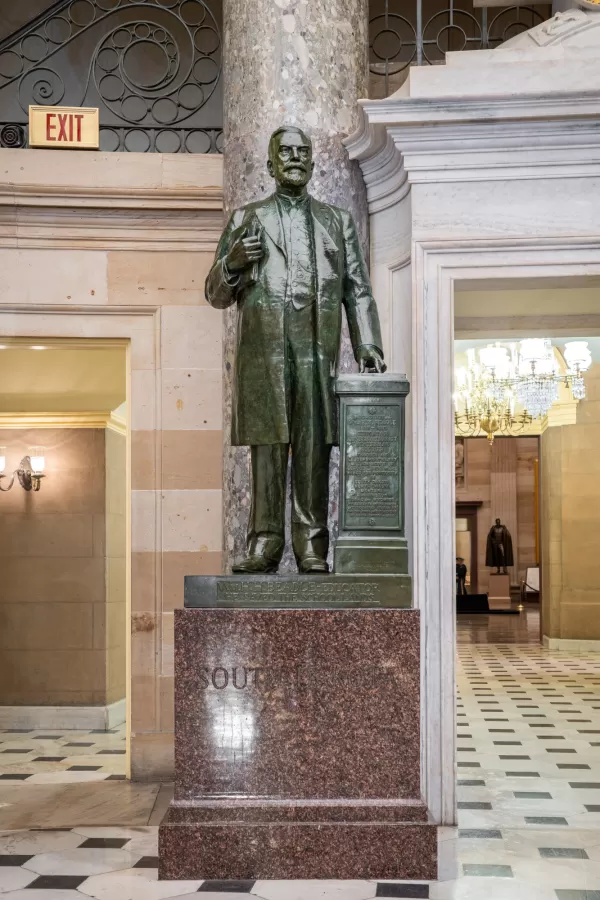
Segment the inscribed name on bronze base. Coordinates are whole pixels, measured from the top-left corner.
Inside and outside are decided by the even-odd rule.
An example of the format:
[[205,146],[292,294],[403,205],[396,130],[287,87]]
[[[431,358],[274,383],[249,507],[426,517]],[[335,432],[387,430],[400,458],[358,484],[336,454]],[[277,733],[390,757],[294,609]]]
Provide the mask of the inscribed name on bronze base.
[[327,525],[330,448],[338,441],[334,379],[339,353],[343,307],[346,315],[353,351],[361,371],[383,372],[385,368],[379,320],[367,270],[351,215],[347,211],[311,198],[306,189],[314,168],[311,140],[298,128],[282,127],[270,138],[268,168],[277,185],[273,195],[234,211],[224,231],[205,287],[209,304],[220,309],[238,305],[238,340],[235,358],[231,444],[251,446],[252,498],[247,539],[247,557],[232,567],[236,574],[276,573],[284,551],[286,483],[290,447],[292,495],[292,544],[299,571],[303,574],[328,573],[329,534]]
[[358,577],[338,575],[334,578],[315,575],[308,578],[297,576],[242,575],[222,576],[185,576],[184,608],[227,608],[296,609],[383,608],[410,609],[412,605],[411,579],[409,575],[375,574]]

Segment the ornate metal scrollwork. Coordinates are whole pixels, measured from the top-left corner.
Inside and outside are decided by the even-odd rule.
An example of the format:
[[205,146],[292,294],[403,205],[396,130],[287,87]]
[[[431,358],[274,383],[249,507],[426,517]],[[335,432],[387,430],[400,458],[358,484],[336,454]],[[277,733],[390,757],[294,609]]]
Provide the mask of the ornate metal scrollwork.
[[[219,152],[222,129],[220,0],[59,0],[45,13],[0,44],[0,118],[12,124],[4,128],[24,128],[29,105],[99,106],[103,149],[155,152]],[[12,131],[1,145],[9,146]]]
[[533,7],[513,6],[501,10],[489,19],[489,11],[486,7],[474,9],[471,0],[439,0],[439,9],[423,19],[423,0],[371,0],[370,39],[370,71],[384,80],[384,96],[398,88],[403,78],[402,73],[412,65],[440,64],[448,51],[490,48],[495,46],[551,16],[551,3],[546,15]]
[[25,128],[17,124],[5,124],[0,126],[0,147],[7,148],[21,148],[25,147],[27,141]]

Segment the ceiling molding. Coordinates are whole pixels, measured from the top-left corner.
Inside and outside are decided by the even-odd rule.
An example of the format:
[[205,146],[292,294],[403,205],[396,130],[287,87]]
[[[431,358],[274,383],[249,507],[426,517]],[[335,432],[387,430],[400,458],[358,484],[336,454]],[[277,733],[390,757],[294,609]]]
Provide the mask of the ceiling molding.
[[125,417],[120,415],[117,410],[112,410],[106,422],[106,429],[114,432],[123,436],[127,435],[127,422]]
[[67,413],[0,413],[0,429],[86,429],[102,429],[106,428],[111,417],[111,411],[104,412],[90,411],[89,412]]

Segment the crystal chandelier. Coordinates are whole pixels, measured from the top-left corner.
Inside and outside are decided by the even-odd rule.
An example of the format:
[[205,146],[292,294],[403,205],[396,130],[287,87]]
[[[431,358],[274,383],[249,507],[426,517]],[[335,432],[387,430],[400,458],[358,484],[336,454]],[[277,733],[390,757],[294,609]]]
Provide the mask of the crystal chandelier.
[[532,421],[532,417],[526,413],[515,414],[515,395],[510,386],[511,364],[507,349],[503,347],[491,345],[480,350],[478,362],[474,348],[467,351],[467,367],[458,368],[455,373],[455,429],[458,434],[475,437],[485,433],[491,445],[496,434],[515,435],[521,432]]
[[[478,360],[474,349],[467,350],[467,367],[458,368],[455,373],[455,430],[460,435],[477,436],[485,432],[491,444],[497,433],[516,436],[535,419],[545,417],[559,399],[559,385],[564,384],[570,388],[573,398],[579,400],[585,397],[584,373],[593,361],[586,341],[570,341],[565,345],[564,357],[567,368],[566,374],[561,374],[550,339],[535,338],[522,340],[519,345],[513,344],[508,348],[499,344],[489,345],[478,351]],[[522,408],[522,412],[516,413],[516,404]]]

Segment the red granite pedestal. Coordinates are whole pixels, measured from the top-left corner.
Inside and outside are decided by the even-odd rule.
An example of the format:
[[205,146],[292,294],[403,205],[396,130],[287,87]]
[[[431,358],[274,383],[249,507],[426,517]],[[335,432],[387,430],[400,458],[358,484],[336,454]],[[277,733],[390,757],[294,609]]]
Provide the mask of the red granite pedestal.
[[174,799],[159,832],[159,877],[163,879],[435,879],[437,870],[436,829],[420,796],[420,653],[419,612],[411,609],[184,609],[175,612],[175,720],[176,782]]

